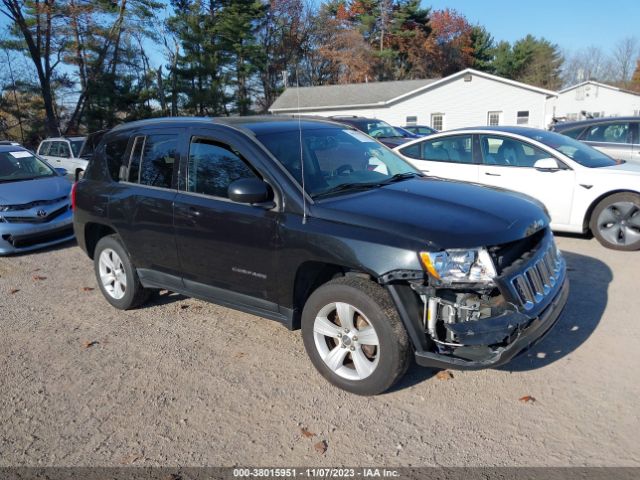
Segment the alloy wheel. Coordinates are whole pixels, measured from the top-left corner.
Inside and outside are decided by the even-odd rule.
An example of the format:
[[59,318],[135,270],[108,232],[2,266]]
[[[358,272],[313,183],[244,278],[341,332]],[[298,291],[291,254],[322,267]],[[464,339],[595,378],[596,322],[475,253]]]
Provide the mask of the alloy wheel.
[[113,249],[107,248],[102,251],[99,258],[99,272],[101,281],[105,291],[112,297],[119,300],[124,297],[126,291],[127,281],[126,274],[123,263],[119,255]]
[[315,319],[313,330],[315,345],[320,356],[333,373],[348,380],[362,380],[370,376],[377,367],[379,360],[379,341],[377,333],[371,323],[363,313],[350,304],[343,302],[335,302],[324,306],[318,313]]
[[606,207],[599,215],[597,221],[597,225],[599,232],[603,238],[612,244],[617,245],[630,245],[640,240],[640,210],[639,206],[632,202],[617,202]]

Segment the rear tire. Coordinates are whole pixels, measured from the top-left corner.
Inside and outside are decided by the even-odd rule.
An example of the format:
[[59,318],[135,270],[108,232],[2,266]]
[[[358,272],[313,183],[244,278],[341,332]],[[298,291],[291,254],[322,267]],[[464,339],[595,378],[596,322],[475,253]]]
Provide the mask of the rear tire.
[[359,395],[374,395],[384,392],[403,376],[410,364],[412,349],[406,330],[388,293],[383,287],[369,280],[357,277],[342,277],[326,283],[313,292],[304,306],[302,317],[302,336],[307,353],[317,370],[330,382],[340,388]]
[[94,269],[99,287],[108,302],[117,309],[126,310],[138,307],[146,301],[150,292],[142,287],[135,269],[123,244],[117,235],[109,235],[100,239],[95,247],[94,260]]
[[600,201],[592,213],[590,221],[590,228],[593,234],[602,245],[610,249],[626,251],[640,250],[640,195],[633,193],[618,193],[609,196]]

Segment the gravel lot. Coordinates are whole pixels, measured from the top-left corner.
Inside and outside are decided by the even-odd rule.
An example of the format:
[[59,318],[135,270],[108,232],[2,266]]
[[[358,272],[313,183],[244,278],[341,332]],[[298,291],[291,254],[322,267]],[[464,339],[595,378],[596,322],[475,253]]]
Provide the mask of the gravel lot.
[[[283,466],[323,465],[456,466],[487,465],[640,466],[638,399],[640,395],[640,335],[637,254],[605,250],[594,240],[561,236],[558,240],[569,262],[572,293],[563,317],[550,336],[506,368],[476,372],[453,372],[453,379],[441,380],[430,370],[413,366],[404,381],[391,392],[374,398],[357,397],[330,386],[317,374],[306,357],[299,332],[290,332],[277,323],[177,295],[159,296],[142,309],[123,313],[110,307],[98,291],[90,260],[73,244],[31,255],[0,258],[0,466],[240,465]],[[328,445],[324,455],[313,447],[322,440]],[[536,402],[518,401],[529,394]]]

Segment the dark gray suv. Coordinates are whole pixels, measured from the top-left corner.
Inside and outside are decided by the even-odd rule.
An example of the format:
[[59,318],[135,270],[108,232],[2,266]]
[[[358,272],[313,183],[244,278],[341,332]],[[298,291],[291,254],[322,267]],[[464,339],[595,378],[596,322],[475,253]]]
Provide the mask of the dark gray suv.
[[606,117],[574,122],[558,123],[549,128],[553,131],[579,140],[599,150],[617,160],[627,161],[640,163],[640,117]]

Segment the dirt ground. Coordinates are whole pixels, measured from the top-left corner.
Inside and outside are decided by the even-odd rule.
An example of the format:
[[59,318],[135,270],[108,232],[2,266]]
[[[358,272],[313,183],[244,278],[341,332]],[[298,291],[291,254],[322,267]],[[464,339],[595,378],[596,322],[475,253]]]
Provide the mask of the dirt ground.
[[[142,309],[123,313],[110,307],[98,291],[91,262],[74,244],[34,254],[0,258],[0,466],[120,466],[124,465],[215,466],[372,466],[523,466],[640,466],[640,419],[638,414],[640,349],[638,254],[605,250],[594,240],[560,236],[559,243],[568,260],[572,291],[565,313],[552,333],[540,344],[505,368],[475,372],[454,372],[451,380],[438,379],[434,371],[413,366],[403,381],[389,393],[371,398],[354,396],[328,385],[307,360],[299,331],[290,332],[277,323],[177,295],[159,296]],[[321,454],[313,445],[325,440],[327,451]],[[535,401],[518,400],[530,395]]]

